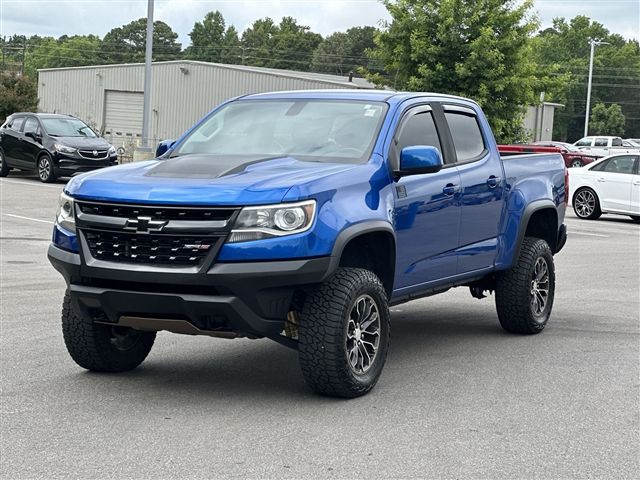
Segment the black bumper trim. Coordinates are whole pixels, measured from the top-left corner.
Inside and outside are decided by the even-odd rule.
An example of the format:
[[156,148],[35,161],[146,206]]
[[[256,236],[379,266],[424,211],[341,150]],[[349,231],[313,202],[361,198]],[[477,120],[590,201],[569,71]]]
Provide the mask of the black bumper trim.
[[260,336],[274,336],[280,334],[295,290],[302,286],[320,283],[332,273],[332,257],[325,257],[297,260],[231,263],[216,263],[207,272],[193,273],[153,269],[145,270],[134,265],[128,270],[121,268],[108,268],[105,262],[101,267],[86,265],[79,254],[64,251],[50,244],[48,254],[50,262],[65,277],[73,302],[87,314],[94,315],[102,313],[112,322],[117,322],[120,316],[127,315],[186,319],[202,330],[220,328]]

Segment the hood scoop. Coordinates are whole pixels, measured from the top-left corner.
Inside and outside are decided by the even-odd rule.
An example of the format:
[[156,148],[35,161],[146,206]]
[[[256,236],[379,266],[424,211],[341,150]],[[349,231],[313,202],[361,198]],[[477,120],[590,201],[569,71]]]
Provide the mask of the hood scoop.
[[155,166],[146,172],[145,176],[151,177],[212,179],[242,172],[249,166],[261,162],[273,160],[280,157],[272,157],[240,156],[236,155],[222,156],[203,155],[193,154],[168,159],[160,162]]

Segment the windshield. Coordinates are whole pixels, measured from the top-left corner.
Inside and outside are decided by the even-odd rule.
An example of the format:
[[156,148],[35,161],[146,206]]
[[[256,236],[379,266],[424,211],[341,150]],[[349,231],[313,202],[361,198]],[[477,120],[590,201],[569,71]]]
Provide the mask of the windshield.
[[46,118],[41,118],[41,120],[46,133],[52,136],[65,137],[87,137],[94,138],[98,136],[92,131],[90,127],[80,120],[75,118]]
[[223,107],[198,126],[177,148],[172,156],[178,156],[192,153],[213,155],[271,157],[294,156],[304,160],[353,163],[364,161],[370,154],[387,107],[385,103],[373,102],[326,100],[256,100],[233,102]]

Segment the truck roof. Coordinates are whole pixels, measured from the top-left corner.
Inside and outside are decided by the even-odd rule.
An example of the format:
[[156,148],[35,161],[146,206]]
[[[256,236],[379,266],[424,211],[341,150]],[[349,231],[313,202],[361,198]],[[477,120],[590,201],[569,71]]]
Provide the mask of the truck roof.
[[438,97],[443,99],[462,100],[475,104],[473,100],[457,96],[427,92],[398,92],[390,90],[343,89],[329,89],[325,90],[305,90],[285,91],[251,94],[242,97],[241,99],[325,99],[347,100],[377,101],[395,104],[411,98],[420,97]]

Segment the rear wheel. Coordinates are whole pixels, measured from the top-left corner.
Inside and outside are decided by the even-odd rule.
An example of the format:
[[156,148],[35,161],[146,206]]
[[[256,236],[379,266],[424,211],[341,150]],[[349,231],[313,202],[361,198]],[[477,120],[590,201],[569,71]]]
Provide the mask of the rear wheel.
[[5,177],[9,174],[9,170],[10,170],[5,160],[4,154],[2,150],[0,150],[0,177]]
[[599,218],[602,214],[599,203],[599,200],[595,192],[589,188],[581,188],[576,193],[573,200],[573,206],[575,214],[582,219],[588,219],[590,220]]
[[38,160],[37,164],[38,170],[38,175],[40,180],[45,183],[49,183],[55,181],[56,177],[52,160],[48,155],[42,155]]
[[327,395],[348,398],[364,395],[373,388],[380,376],[386,359],[389,341],[390,321],[386,293],[378,277],[371,271],[358,268],[339,268],[331,278],[307,294],[300,316],[299,335],[299,356],[301,368],[306,382],[316,392]]
[[93,319],[83,316],[81,312],[77,312],[69,295],[65,294],[62,313],[62,326],[64,340],[68,351],[73,360],[80,366],[88,370],[99,372],[121,372],[134,369],[146,358],[154,343],[156,332],[144,332],[125,327],[115,327],[108,325],[95,323]]
[[498,276],[496,286],[496,306],[499,320],[502,327],[508,332],[522,334],[534,334],[539,333],[544,329],[549,318],[553,305],[555,289],[555,271],[553,258],[551,250],[545,240],[525,236],[517,262],[512,268]]

